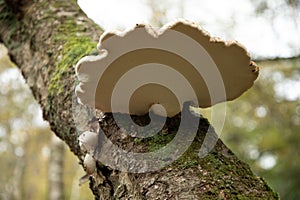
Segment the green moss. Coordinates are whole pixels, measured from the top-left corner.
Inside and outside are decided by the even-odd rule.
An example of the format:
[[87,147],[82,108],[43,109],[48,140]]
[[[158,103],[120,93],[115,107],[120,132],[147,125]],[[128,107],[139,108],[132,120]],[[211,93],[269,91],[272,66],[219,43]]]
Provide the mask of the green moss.
[[174,162],[173,164],[177,166],[178,168],[183,169],[189,168],[197,165],[199,160],[198,154],[199,148],[200,147],[198,143],[194,142],[190,145],[190,146],[179,159]]
[[71,75],[70,72],[73,72],[73,68],[80,59],[86,55],[87,55],[96,47],[96,43],[91,40],[90,38],[82,37],[72,37],[68,39],[63,48],[62,57],[57,63],[50,82],[49,91],[50,94],[57,94],[57,95],[64,91],[64,76],[69,75]]
[[[62,52],[58,53],[54,55],[58,61],[56,62],[54,70],[51,77],[48,89],[48,101],[46,109],[49,111],[49,118],[56,123],[56,132],[60,132],[60,137],[63,138],[70,137],[62,133],[67,133],[74,132],[74,130],[71,130],[69,126],[64,126],[60,123],[61,119],[52,114],[55,113],[62,112],[58,110],[63,106],[67,106],[69,109],[71,104],[63,105],[67,102],[72,102],[72,93],[74,89],[76,79],[74,77],[74,67],[79,60],[86,55],[96,47],[96,42],[93,42],[90,38],[84,37],[80,37],[72,36],[67,39],[65,44],[63,44]],[[60,101],[53,102],[53,99],[60,99]],[[61,96],[58,98],[54,98],[54,96]],[[62,57],[59,60],[59,55]],[[56,115],[60,116],[59,114]]]
[[152,137],[147,139],[146,138],[144,142],[146,142],[147,146],[149,151],[155,151],[160,149],[170,142],[174,137],[176,133],[171,133],[167,135],[163,135],[160,133],[156,134]]
[[[176,165],[176,167],[178,167],[182,169],[185,169],[194,166],[198,164],[198,155],[199,145],[197,142],[193,142],[190,146],[183,154],[179,159],[175,161],[172,165]],[[143,139],[143,142],[147,144],[146,145],[148,149],[148,151],[155,151],[160,149],[164,147],[173,140],[178,131],[174,130],[165,135],[160,132],[161,133],[156,134],[152,137],[151,138]],[[174,149],[170,149],[171,152],[164,152],[168,155],[172,155],[175,151]],[[183,141],[184,143],[187,141]]]
[[186,169],[194,166],[198,164],[197,160],[186,160],[188,161],[179,162],[178,167],[181,169]]
[[[218,191],[223,190],[226,195],[229,199],[257,199],[257,193],[248,192],[250,193],[245,196],[246,192],[239,184],[250,184],[248,185],[253,191],[256,187],[261,191],[260,185],[267,187],[263,192],[259,198],[260,199],[279,199],[278,194],[271,189],[263,179],[261,183],[258,182],[259,177],[254,176],[250,169],[248,165],[238,160],[236,156],[229,159],[223,156],[214,150],[214,151],[209,154],[204,158],[200,162],[201,167],[209,171],[214,171],[214,173],[208,173],[207,178],[212,183],[218,183]],[[271,196],[266,194],[266,190],[271,192]],[[240,182],[236,182],[237,178],[242,180]],[[256,186],[252,184],[252,183],[258,183]],[[243,195],[238,194],[238,192],[243,193]],[[229,176],[228,172],[231,172]],[[223,175],[228,174],[225,176]]]
[[273,195],[273,198],[276,199],[280,199],[279,194],[273,190],[265,180],[264,178],[260,177],[259,177],[263,182],[265,186],[267,191],[271,191]]
[[[57,27],[57,35],[52,38],[53,42],[57,44],[57,43],[62,45],[62,50],[58,52],[56,56],[55,56],[58,61],[56,64],[55,69],[53,73],[50,81],[49,90],[49,95],[58,95],[62,93],[66,87],[70,87],[70,83],[66,83],[64,80],[66,76],[70,76],[74,74],[74,67],[79,60],[83,57],[87,55],[91,52],[95,50],[97,43],[90,38],[83,35],[77,35],[78,33],[83,31],[81,26],[76,25],[73,19],[67,20],[61,25]],[[60,59],[60,54],[62,56]]]
[[[207,197],[208,200],[212,196],[216,196],[221,192],[219,191],[224,191],[226,198],[233,199],[257,199],[257,193],[253,193],[249,191],[249,195],[240,184],[250,184],[249,187],[254,190],[256,188],[261,189],[259,185],[263,185],[266,187],[263,193],[261,193],[260,199],[279,199],[278,194],[271,189],[264,180],[257,185],[251,185],[251,183],[258,183],[258,177],[254,176],[250,169],[248,165],[238,160],[238,158],[234,156],[230,157],[225,157],[220,153],[219,144],[216,145],[218,149],[215,149],[211,152],[205,157],[199,160],[198,154],[201,143],[198,141],[203,141],[198,137],[202,137],[198,134],[196,139],[182,156],[177,160],[170,165],[183,170],[190,168],[194,168],[198,170],[199,165],[203,170],[208,172],[205,176],[206,181],[212,184],[212,190],[208,190],[203,197]],[[147,139],[147,144],[150,151],[154,151],[163,147],[172,140],[176,133],[169,133],[169,135],[164,135],[160,133],[151,138]],[[203,177],[203,173],[199,172],[199,176]],[[236,179],[241,179],[241,182],[237,182]],[[265,191],[270,191],[269,195]],[[238,194],[242,193],[243,195]]]

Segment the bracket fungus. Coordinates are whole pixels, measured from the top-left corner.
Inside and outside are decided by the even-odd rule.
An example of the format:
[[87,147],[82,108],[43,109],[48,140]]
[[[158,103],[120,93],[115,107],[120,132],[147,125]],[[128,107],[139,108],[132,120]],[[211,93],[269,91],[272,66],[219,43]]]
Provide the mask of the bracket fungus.
[[98,44],[99,55],[83,57],[76,65],[76,73],[80,83],[76,88],[76,94],[81,103],[90,105],[105,112],[118,112],[136,115],[143,115],[162,106],[165,112],[157,111],[158,114],[171,117],[179,113],[184,102],[192,101],[198,106],[204,108],[218,103],[236,99],[252,86],[258,75],[258,67],[251,59],[249,54],[243,46],[235,41],[225,41],[211,36],[195,23],[184,20],[180,20],[173,23],[168,24],[157,30],[148,25],[138,24],[133,28],[122,32],[107,32],[102,35]]

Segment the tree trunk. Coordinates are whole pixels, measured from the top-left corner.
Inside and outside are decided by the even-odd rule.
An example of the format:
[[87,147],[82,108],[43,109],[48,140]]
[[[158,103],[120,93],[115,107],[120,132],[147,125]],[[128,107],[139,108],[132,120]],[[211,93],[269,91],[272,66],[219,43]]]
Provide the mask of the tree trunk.
[[[90,111],[84,106],[78,106],[72,97],[76,80],[74,72],[74,66],[82,56],[92,53],[102,32],[100,28],[89,19],[80,9],[75,0],[37,0],[33,1],[11,0],[0,0],[0,42],[3,42],[9,51],[10,58],[17,64],[31,89],[34,96],[41,106],[44,118],[48,121],[55,134],[65,142],[82,163],[84,154],[78,144],[78,136],[81,131],[89,128],[87,123],[76,129],[73,117],[72,105],[77,105],[75,114],[83,117]],[[199,158],[196,151],[201,145],[206,134],[213,140],[217,140],[217,136],[207,120],[201,118],[196,138],[189,148],[180,159],[158,171],[143,173],[128,173],[114,170],[97,162],[97,175],[90,177],[90,187],[96,199],[222,199],[247,198],[278,199],[278,195],[272,191],[263,180],[252,173],[248,165],[239,160],[219,139],[214,149],[204,158]],[[118,138],[120,132],[126,132],[134,130],[122,130],[117,127],[112,116],[108,113],[105,118],[100,121],[100,125],[109,139],[124,149],[136,147],[142,151],[152,150],[163,145],[179,124],[178,120],[180,115],[168,120],[165,126],[166,133],[159,132],[157,138],[137,142],[135,137],[125,138]],[[147,124],[147,116],[131,116],[138,122],[143,125]],[[101,149],[97,149],[94,155],[96,158],[101,157]]]

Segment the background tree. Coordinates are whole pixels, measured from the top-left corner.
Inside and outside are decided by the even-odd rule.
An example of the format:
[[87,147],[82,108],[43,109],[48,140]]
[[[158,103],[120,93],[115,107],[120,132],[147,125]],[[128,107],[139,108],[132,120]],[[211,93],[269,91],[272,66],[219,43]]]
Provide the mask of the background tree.
[[[29,184],[26,179],[29,175],[35,177],[41,172],[36,170],[34,165],[37,161],[33,159],[32,153],[32,147],[38,148],[45,143],[41,141],[36,137],[37,141],[30,140],[30,138],[35,136],[38,134],[42,136],[43,127],[31,127],[31,119],[36,117],[37,107],[36,103],[32,102],[32,98],[24,88],[26,83],[19,80],[21,77],[17,69],[12,67],[12,65],[7,58],[7,60],[1,59],[0,78],[1,89],[0,102],[0,121],[1,137],[0,141],[1,171],[4,172],[0,179],[2,183],[0,187],[1,193],[3,199],[21,199],[25,197],[30,198],[30,193],[28,193]],[[4,48],[1,45],[1,54],[5,54]],[[34,160],[30,163],[33,165],[28,165],[30,160]],[[40,188],[42,189],[44,184],[41,183]],[[37,186],[34,182],[31,187]],[[34,195],[34,190],[31,194]],[[34,171],[37,173],[30,173]],[[11,80],[8,76],[12,77]],[[6,64],[7,68],[4,67]]]
[[64,156],[64,145],[62,141],[54,135],[52,135],[51,142],[51,150],[49,162],[49,168],[48,173],[49,179],[48,177],[49,182],[48,186],[49,186],[49,195],[48,199],[51,200],[55,200],[64,199],[64,186],[63,182]]

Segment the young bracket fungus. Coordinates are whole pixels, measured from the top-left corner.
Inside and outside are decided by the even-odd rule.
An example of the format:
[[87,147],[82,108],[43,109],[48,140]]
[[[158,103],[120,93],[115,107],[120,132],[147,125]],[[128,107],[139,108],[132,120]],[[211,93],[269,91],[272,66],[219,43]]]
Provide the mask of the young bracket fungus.
[[[153,109],[161,107],[156,105],[161,105],[165,108],[167,116],[171,117],[179,113],[181,104],[176,97],[181,96],[184,101],[193,101],[198,106],[203,108],[211,106],[217,103],[235,99],[241,95],[252,86],[258,75],[258,68],[242,45],[235,41],[224,41],[218,38],[214,38],[194,23],[185,20],[181,20],[167,25],[158,30],[154,30],[151,26],[138,24],[132,29],[122,32],[106,32],[101,36],[98,46],[99,56],[88,56],[80,60],[76,67],[77,76],[80,82],[76,89],[76,94],[81,103],[90,105],[105,112],[115,112],[128,113],[134,115],[143,115]],[[179,84],[179,77],[185,77],[197,97],[191,95],[186,85]],[[221,89],[218,85],[222,84],[224,93]],[[157,111],[162,115],[165,113]],[[128,82],[121,81],[126,79]]]
[[96,162],[92,155],[93,155],[94,152],[96,148],[98,139],[98,134],[93,132],[88,131],[84,131],[78,138],[80,147],[83,152],[86,152],[86,154],[83,162],[85,171],[86,171],[88,175],[93,175],[96,169]]
[[90,153],[94,152],[95,149],[97,145],[98,135],[98,134],[93,132],[87,131],[85,131],[79,136],[78,141],[79,139],[79,144],[82,151]]

